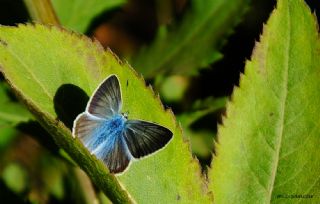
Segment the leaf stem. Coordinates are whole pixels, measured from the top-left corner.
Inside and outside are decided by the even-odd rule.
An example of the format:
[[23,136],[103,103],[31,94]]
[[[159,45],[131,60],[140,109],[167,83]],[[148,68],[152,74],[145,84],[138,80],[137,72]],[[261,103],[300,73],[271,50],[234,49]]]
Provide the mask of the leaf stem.
[[24,0],[24,2],[26,6],[33,21],[34,21],[45,24],[58,25],[60,24],[58,19],[53,8],[50,0]]

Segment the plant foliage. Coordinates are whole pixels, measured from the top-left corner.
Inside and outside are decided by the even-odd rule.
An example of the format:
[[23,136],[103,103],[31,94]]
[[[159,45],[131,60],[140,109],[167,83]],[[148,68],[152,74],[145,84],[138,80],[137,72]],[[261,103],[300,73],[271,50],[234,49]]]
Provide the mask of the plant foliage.
[[216,203],[289,203],[293,201],[285,196],[298,195],[314,195],[313,199],[307,198],[296,199],[300,202],[313,203],[320,202],[319,198],[320,188],[319,172],[320,168],[320,154],[319,149],[320,139],[318,110],[320,106],[319,55],[320,43],[318,33],[318,26],[315,19],[310,10],[302,0],[280,0],[265,27],[259,43],[257,43],[251,60],[246,63],[245,73],[241,78],[240,87],[234,91],[233,99],[227,108],[227,116],[219,130],[219,136],[217,144],[217,154],[213,161],[213,168],[210,172],[211,183],[210,187],[214,194]]
[[169,27],[161,27],[158,32],[157,36],[151,44],[143,48],[130,60],[133,66],[139,71],[143,73],[145,77],[151,78],[160,72],[167,74],[170,73],[189,75],[193,75],[197,73],[198,69],[206,67],[211,63],[220,59],[223,55],[218,50],[224,42],[223,39],[231,33],[233,27],[238,24],[241,18],[248,6],[250,0],[234,0],[230,1],[218,0],[190,0],[191,7],[186,13],[181,22],[177,23]]
[[[151,89],[146,87],[143,80],[126,64],[121,62],[109,51],[105,52],[99,45],[84,37],[76,35],[54,27],[48,27],[40,25],[30,26],[21,25],[17,28],[11,27],[0,27],[0,38],[2,43],[0,47],[1,69],[13,89],[17,94],[28,106],[42,125],[51,133],[56,143],[68,153],[91,178],[96,185],[106,193],[113,202],[127,202],[132,199],[136,201],[145,203],[150,200],[156,200],[162,203],[170,203],[177,200],[209,202],[209,198],[202,189],[203,182],[200,176],[199,166],[191,156],[187,144],[183,142],[181,130],[170,110],[165,111],[160,102]],[[156,122],[169,128],[174,134],[174,139],[161,151],[152,156],[133,163],[127,172],[117,178],[109,173],[104,164],[88,152],[78,139],[73,139],[70,130],[66,126],[68,120],[64,117],[78,104],[83,104],[82,109],[77,109],[78,113],[83,112],[87,100],[100,82],[111,74],[116,74],[120,79],[123,101],[123,112],[129,112],[129,119],[133,118]],[[149,191],[140,191],[142,185]],[[128,193],[118,183],[119,179]],[[129,191],[131,198],[127,197]],[[49,38],[51,43],[46,43]],[[184,176],[187,171],[189,176]]]
[[58,17],[62,25],[68,28],[78,32],[85,33],[93,19],[105,11],[110,10],[116,7],[123,5],[127,0],[89,0],[91,1],[83,0],[67,0],[69,1],[61,0],[52,0],[52,2]]

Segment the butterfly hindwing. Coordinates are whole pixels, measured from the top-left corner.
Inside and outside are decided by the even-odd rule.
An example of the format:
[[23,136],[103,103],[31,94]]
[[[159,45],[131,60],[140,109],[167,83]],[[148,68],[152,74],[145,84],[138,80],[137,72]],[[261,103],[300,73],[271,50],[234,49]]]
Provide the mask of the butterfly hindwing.
[[162,126],[152,123],[140,120],[127,120],[125,131],[123,131],[123,137],[124,137],[129,150],[131,154],[135,158],[140,158],[147,155],[152,153],[162,148],[169,142],[172,137],[172,132],[168,129]]
[[118,173],[124,171],[127,167],[130,161],[131,156],[125,143],[124,139],[121,135],[121,131],[113,131],[110,126],[107,120],[100,119],[87,113],[82,113],[77,118],[74,125],[73,134],[78,136],[79,138],[89,151],[104,162],[107,166],[111,173]]
[[118,79],[115,75],[112,75],[102,82],[94,93],[89,102],[87,108],[87,112],[97,117],[105,119],[110,118],[116,114],[120,112],[122,103],[119,80]]
[[107,153],[103,158],[101,158],[107,166],[108,168],[111,173],[118,173],[122,172],[128,167],[131,157],[128,153],[127,147],[124,140],[121,136],[119,136],[113,144],[113,145]]

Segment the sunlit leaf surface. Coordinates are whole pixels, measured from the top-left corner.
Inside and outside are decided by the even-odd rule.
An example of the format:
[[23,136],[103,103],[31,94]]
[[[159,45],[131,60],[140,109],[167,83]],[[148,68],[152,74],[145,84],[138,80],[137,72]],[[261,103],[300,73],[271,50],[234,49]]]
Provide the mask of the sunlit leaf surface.
[[[120,190],[119,180],[124,188],[128,191],[132,198],[139,203],[147,203],[152,200],[161,203],[171,203],[176,201],[187,202],[197,202],[204,203],[211,202],[204,189],[199,166],[192,157],[187,144],[183,141],[181,130],[177,124],[173,115],[170,111],[165,111],[160,101],[138,76],[128,64],[122,63],[109,51],[105,52],[100,46],[85,37],[73,34],[58,28],[42,26],[43,25],[29,26],[22,25],[18,27],[0,27],[0,60],[1,69],[13,88],[41,123],[53,136],[57,144],[67,152],[91,178],[95,184],[103,190],[113,202],[125,202],[127,198],[125,191]],[[123,112],[129,112],[129,119],[141,119],[158,123],[170,129],[174,134],[173,140],[161,151],[138,162],[134,162],[127,172],[117,178],[109,174],[105,166],[87,151],[78,139],[73,139],[70,130],[73,120],[80,112],[84,111],[88,98],[100,82],[111,74],[116,74],[120,80],[123,102]]]
[[265,27],[259,43],[255,47],[251,60],[246,63],[245,74],[241,77],[240,88],[236,88],[232,100],[227,108],[227,116],[219,130],[216,156],[213,161],[213,168],[210,173],[211,183],[210,187],[214,193],[215,203],[320,203],[320,153],[319,149],[320,143],[319,115],[320,105],[320,82],[319,78],[320,66],[319,55],[320,45],[316,20],[303,0],[279,0],[277,7],[272,14]]

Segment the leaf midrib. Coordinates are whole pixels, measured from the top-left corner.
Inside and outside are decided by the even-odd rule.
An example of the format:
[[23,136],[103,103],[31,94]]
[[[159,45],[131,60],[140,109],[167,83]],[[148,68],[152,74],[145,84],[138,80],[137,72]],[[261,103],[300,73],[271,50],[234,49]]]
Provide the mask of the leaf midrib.
[[289,68],[290,54],[291,34],[291,26],[290,11],[290,7],[288,4],[287,15],[288,25],[287,29],[288,31],[286,50],[285,60],[285,64],[284,69],[285,69],[283,79],[284,84],[282,92],[282,96],[280,99],[281,106],[280,107],[281,112],[280,113],[280,118],[279,123],[280,127],[278,133],[279,140],[278,141],[276,148],[274,165],[271,174],[271,182],[269,187],[268,198],[268,203],[271,203],[272,195],[275,183],[276,176],[278,168],[280,155],[280,151],[283,137],[285,116],[286,105],[288,92],[288,76]]
[[7,49],[12,55],[14,57],[18,60],[23,67],[25,67],[25,69],[30,75],[34,80],[43,90],[45,94],[46,94],[49,99],[53,101],[53,97],[47,89],[43,85],[34,74],[34,73],[30,71],[28,66],[23,62],[21,58],[14,53],[11,49]]

